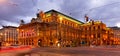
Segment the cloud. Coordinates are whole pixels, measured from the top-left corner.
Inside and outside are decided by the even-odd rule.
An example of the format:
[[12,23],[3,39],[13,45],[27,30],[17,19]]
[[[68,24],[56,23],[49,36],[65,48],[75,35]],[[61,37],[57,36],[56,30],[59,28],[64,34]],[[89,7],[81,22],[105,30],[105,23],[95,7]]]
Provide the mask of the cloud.
[[116,26],[120,27],[120,22],[117,22],[115,26]]
[[68,0],[64,0],[64,2],[61,6],[61,10],[67,14],[70,14],[71,12],[71,16],[80,20],[84,21],[84,15],[87,14],[88,14],[88,15],[90,19],[99,20],[103,21],[106,25],[107,23],[107,26],[115,26],[118,21],[120,21],[119,17],[120,18],[119,14],[120,12],[119,8],[120,8],[119,4],[120,6],[120,1],[116,0],[76,0],[78,1],[74,0],[76,1],[71,0],[67,1]]
[[[9,23],[11,22],[11,25],[13,23],[18,24],[20,20],[20,18],[23,18],[24,16],[24,18],[28,16],[33,16],[34,10],[35,5],[32,4],[32,0],[7,0],[7,2],[5,2],[2,4],[0,4],[0,20],[4,23],[10,22]],[[25,21],[27,20],[25,19],[24,19]],[[1,25],[3,24],[1,23],[0,23]],[[6,25],[5,23],[4,25]]]
[[91,17],[92,18],[96,20],[96,19],[101,20],[106,24],[108,25],[106,26],[115,26],[118,21],[120,21],[119,17],[120,18],[119,14],[120,12],[119,8],[120,8],[119,4],[120,6],[120,2],[113,2],[109,3],[109,4],[104,6],[104,5],[91,11],[89,14]]
[[[82,17],[84,12],[86,12],[84,10],[87,10],[90,7],[88,6],[89,5],[90,0],[86,0],[86,1],[83,0],[77,0],[77,1],[69,0],[69,1],[68,0],[64,0],[64,3],[60,5],[61,8],[61,11],[62,11],[67,14],[72,16],[73,17],[78,19],[81,19],[82,16]],[[86,1],[88,1],[86,2]],[[83,5],[83,4],[85,4]]]
[[84,15],[87,14],[91,18],[89,19],[99,20],[103,21],[108,26],[114,26],[118,24],[120,20],[119,18],[120,18],[119,14],[120,12],[119,7],[120,9],[120,1],[116,0],[73,0],[75,1],[71,0],[58,0],[60,1],[56,0],[5,0],[8,2],[4,2],[0,3],[0,22],[3,22],[1,23],[0,24],[1,25],[15,24],[18,25],[20,20],[23,19],[24,19],[26,23],[30,22],[31,18],[36,16],[36,13],[38,13],[38,8],[40,12],[40,10],[47,11],[53,9],[54,9],[70,16],[81,21],[84,21]]
[[63,2],[62,0],[57,1],[59,0],[39,0],[38,3],[38,4],[37,8],[41,10],[46,11],[53,9],[60,11],[59,10],[61,9],[60,4],[64,3]]
[[[22,18],[26,23],[30,22],[31,18],[36,16],[36,13],[38,13],[38,8],[40,10],[47,11],[51,9],[56,9],[57,11],[60,7],[59,6],[60,2],[58,3],[54,3],[58,1],[48,0],[44,1],[46,0],[5,0],[7,1],[4,0],[4,4],[3,2],[1,3],[0,4],[0,22],[3,22],[1,23],[0,24],[1,25],[15,24],[19,24],[21,22],[19,22]],[[8,24],[3,24],[6,23]],[[10,23],[7,23],[8,22]]]

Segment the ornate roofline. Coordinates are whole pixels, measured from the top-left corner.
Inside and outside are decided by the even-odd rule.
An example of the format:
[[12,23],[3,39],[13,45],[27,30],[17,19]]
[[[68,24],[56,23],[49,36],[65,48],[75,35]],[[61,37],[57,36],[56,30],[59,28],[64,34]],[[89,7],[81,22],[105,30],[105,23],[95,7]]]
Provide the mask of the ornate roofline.
[[47,14],[45,13],[55,12],[65,16],[71,19],[84,24],[84,23],[80,21],[69,16],[57,11],[52,9],[53,10],[50,10],[44,13]]

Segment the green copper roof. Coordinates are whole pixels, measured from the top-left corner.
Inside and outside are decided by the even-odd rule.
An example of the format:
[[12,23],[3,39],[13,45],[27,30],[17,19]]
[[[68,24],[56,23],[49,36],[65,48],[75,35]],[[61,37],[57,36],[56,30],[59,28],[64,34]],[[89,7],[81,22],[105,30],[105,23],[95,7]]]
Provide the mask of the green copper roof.
[[48,13],[55,12],[65,16],[73,20],[74,20],[83,24],[84,23],[80,21],[71,17],[66,15],[62,13],[52,9],[52,10],[46,12],[44,13]]

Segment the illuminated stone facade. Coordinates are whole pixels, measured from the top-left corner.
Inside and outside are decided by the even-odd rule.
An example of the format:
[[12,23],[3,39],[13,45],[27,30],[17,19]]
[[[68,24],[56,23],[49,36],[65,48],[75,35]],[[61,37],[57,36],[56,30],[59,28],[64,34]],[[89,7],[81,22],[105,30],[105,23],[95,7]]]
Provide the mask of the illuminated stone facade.
[[3,39],[2,29],[0,29],[0,46],[2,46],[2,37]]
[[108,27],[112,29],[114,34],[114,38],[112,38],[114,46],[115,45],[120,44],[120,28],[118,27]]
[[111,38],[113,38],[113,33],[111,29],[106,27],[106,25],[100,21],[90,21],[86,23],[81,25],[81,29],[80,27],[82,33],[81,36],[82,34],[81,39],[82,43],[84,43],[84,45],[110,45],[114,44],[111,42]]
[[51,11],[45,12],[45,13],[41,11],[41,12],[37,14],[37,18],[32,18],[31,22],[26,24],[21,24],[18,28],[19,35],[18,36],[19,40],[19,44],[22,45],[40,46],[55,46],[53,47],[60,46],[64,47],[67,46],[77,46],[88,45],[88,46],[92,44],[97,45],[109,45],[113,43],[110,41],[109,41],[111,37],[112,38],[113,34],[112,36],[112,31],[108,28],[107,28],[105,24],[99,21],[95,21],[93,24],[93,21],[87,22],[89,23],[84,23],[73,18],[63,14],[59,12],[54,10],[49,10]]
[[[18,35],[19,40],[19,44],[23,45],[27,45],[42,46],[57,46],[59,44],[62,46],[66,46],[66,45],[70,46],[73,42],[78,41],[79,41],[80,31],[79,26],[84,23],[77,20],[63,14],[54,10],[52,10],[45,13],[45,14],[42,12],[41,11],[38,15],[37,13],[37,18],[33,18],[30,23],[26,24],[23,24],[18,27],[19,31],[19,37]],[[80,42],[77,42],[77,46],[78,44]],[[29,35],[30,33],[30,37]]]
[[4,27],[0,30],[0,34],[2,45],[3,46],[7,46],[14,45],[18,44],[18,37],[17,39],[18,36],[17,27],[11,26],[2,26]]
[[116,37],[120,38],[120,28],[118,27],[108,27],[112,29],[114,33],[114,37]]

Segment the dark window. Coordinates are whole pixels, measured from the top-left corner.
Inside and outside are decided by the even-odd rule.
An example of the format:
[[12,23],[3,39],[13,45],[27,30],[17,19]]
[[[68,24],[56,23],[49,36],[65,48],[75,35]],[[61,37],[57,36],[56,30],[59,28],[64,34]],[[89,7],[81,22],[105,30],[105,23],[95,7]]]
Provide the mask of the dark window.
[[96,37],[95,33],[94,35],[93,35],[95,39]]
[[48,22],[48,19],[46,19],[46,22]]
[[100,26],[98,26],[98,29],[100,29]]
[[93,30],[95,30],[95,27],[93,27]]
[[100,38],[100,33],[96,36],[99,38]]
[[91,30],[91,27],[89,27],[89,30]]
[[87,30],[87,28],[84,29]]

